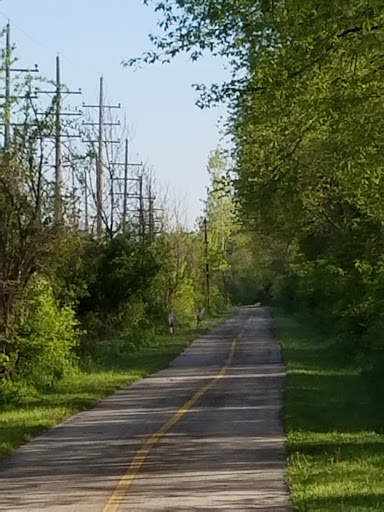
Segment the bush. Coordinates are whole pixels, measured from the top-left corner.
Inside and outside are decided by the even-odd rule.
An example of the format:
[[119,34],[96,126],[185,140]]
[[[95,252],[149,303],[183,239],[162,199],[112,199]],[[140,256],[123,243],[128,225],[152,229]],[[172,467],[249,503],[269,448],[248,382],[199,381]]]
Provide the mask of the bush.
[[78,341],[78,330],[74,312],[70,306],[59,307],[54,297],[49,283],[41,279],[36,278],[30,282],[27,288],[25,297],[18,310],[16,341],[15,345],[18,355],[16,366],[16,376],[23,379],[27,379],[33,386],[49,386],[71,369],[74,360],[73,351]]
[[25,396],[33,396],[34,392],[33,388],[23,381],[22,380],[14,382],[14,381],[7,379],[2,379],[0,382],[0,404],[9,404],[13,402],[21,402]]
[[[140,298],[132,297],[130,301],[126,303],[124,308],[114,314],[105,315],[103,322],[99,315],[95,314],[89,314],[86,321],[89,328],[90,335],[83,339],[81,346],[80,354],[83,361],[90,360],[100,365],[111,365],[115,366],[121,361],[123,365],[131,353],[154,342],[156,330],[155,325],[148,312],[148,305],[143,302]],[[95,339],[95,333],[99,334]],[[103,336],[104,332],[108,336]]]
[[153,329],[145,330],[138,328],[132,327],[129,333],[126,333],[125,336],[115,339],[108,339],[95,342],[92,355],[90,360],[98,365],[107,367],[124,367],[125,364],[129,362],[131,355],[145,346],[149,346],[153,344],[155,340],[155,333]]

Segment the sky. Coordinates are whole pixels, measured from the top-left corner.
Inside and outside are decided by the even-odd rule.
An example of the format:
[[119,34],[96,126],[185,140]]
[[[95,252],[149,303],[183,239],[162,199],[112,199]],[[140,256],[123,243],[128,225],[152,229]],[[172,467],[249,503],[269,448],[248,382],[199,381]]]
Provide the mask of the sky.
[[71,89],[83,89],[82,99],[70,99],[72,105],[97,102],[99,77],[104,76],[106,95],[111,103],[121,103],[124,114],[132,130],[131,159],[145,162],[150,166],[163,189],[169,189],[170,195],[182,203],[190,226],[200,213],[208,179],[206,168],[209,153],[220,144],[221,137],[218,121],[226,113],[220,108],[201,111],[195,104],[197,94],[192,87],[193,83],[210,83],[222,81],[226,75],[223,63],[208,56],[198,63],[193,63],[185,56],[179,57],[168,65],[156,64],[137,71],[121,66],[121,60],[138,56],[144,51],[151,49],[148,34],[156,31],[157,16],[151,7],[144,6],[141,0],[0,0],[0,22],[11,22],[13,43],[17,46],[16,54],[20,65],[28,67],[38,64],[40,72],[48,78],[54,78],[56,54],[60,53],[63,82]]

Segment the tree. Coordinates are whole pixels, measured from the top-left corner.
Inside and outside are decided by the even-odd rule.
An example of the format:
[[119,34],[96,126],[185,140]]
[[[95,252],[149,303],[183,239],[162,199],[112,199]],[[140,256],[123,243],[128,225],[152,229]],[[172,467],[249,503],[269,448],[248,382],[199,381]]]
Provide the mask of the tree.
[[52,205],[47,178],[44,172],[44,157],[46,148],[43,141],[50,129],[45,118],[32,117],[35,121],[31,124],[32,107],[28,100],[24,110],[25,122],[22,128],[15,131],[12,145],[4,149],[0,155],[0,329],[1,351],[8,357],[13,350],[14,338],[13,314],[16,301],[20,299],[31,277],[49,261],[58,233],[57,229],[52,222]]
[[[143,56],[143,61],[167,60],[181,52],[187,52],[193,60],[207,51],[228,58],[233,71],[232,80],[226,84],[216,84],[211,89],[201,88],[203,104],[223,99],[229,104],[228,130],[233,136],[236,177],[233,182],[239,213],[250,230],[273,238],[286,248],[286,284],[293,292],[286,296],[335,319],[338,328],[362,338],[375,315],[381,318],[378,285],[381,281],[383,248],[383,190],[382,139],[384,114],[382,105],[384,16],[381,4],[376,0],[367,2],[338,0],[333,2],[287,0],[282,2],[241,0],[237,2],[200,0],[172,1],[155,2],[155,9],[164,15],[159,24],[163,34],[152,38],[155,50]],[[279,292],[285,293],[283,282]]]

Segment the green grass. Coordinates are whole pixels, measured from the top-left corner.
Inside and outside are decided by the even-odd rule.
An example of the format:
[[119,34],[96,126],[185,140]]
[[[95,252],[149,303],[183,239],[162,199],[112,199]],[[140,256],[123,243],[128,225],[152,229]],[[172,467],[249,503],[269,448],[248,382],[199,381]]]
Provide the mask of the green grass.
[[383,401],[370,393],[360,371],[342,360],[337,346],[306,323],[288,316],[276,315],[277,334],[282,343],[284,356],[288,369],[287,387],[285,401],[285,422],[287,434],[288,460],[287,475],[295,510],[316,512],[371,511],[384,511],[384,466]]
[[57,424],[67,417],[79,411],[90,407],[114,391],[156,371],[167,367],[170,361],[178,355],[192,341],[207,329],[224,321],[230,315],[222,315],[206,320],[201,328],[180,330],[173,336],[165,335],[157,336],[154,346],[145,347],[132,353],[128,360],[116,367],[107,368],[91,367],[86,371],[79,371],[63,380],[48,392],[32,394],[27,388],[21,399],[6,406],[0,406],[0,459],[4,458],[22,443],[29,440],[43,431]]

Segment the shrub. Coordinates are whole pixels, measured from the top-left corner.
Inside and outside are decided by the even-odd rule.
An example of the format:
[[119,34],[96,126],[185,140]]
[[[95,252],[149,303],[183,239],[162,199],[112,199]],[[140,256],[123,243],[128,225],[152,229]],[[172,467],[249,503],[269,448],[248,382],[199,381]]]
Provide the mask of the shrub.
[[16,366],[16,373],[19,378],[27,379],[32,384],[36,386],[50,386],[56,380],[62,377],[72,366],[74,357],[73,350],[77,343],[78,337],[77,323],[74,312],[70,306],[59,307],[53,295],[50,284],[45,280],[34,278],[27,287],[25,298],[18,308],[16,343],[18,358]]

